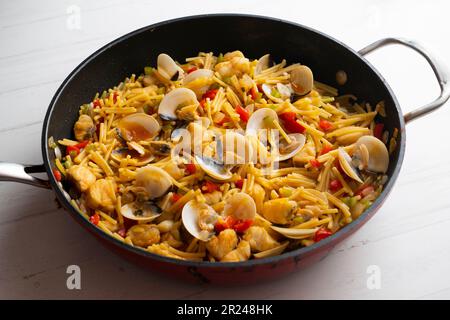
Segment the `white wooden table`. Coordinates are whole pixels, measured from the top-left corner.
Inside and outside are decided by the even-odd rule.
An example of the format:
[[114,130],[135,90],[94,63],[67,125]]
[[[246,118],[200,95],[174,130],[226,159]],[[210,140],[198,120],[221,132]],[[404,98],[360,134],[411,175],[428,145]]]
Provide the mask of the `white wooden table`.
[[[52,192],[12,183],[0,183],[0,298],[116,298],[120,299],[185,298],[199,299],[208,298],[273,298],[277,299],[396,298],[450,298],[450,146],[449,139],[450,103],[439,111],[407,126],[407,146],[404,164],[396,186],[383,207],[372,220],[357,233],[338,247],[323,262],[276,282],[238,288],[224,288],[180,283],[136,267],[107,251],[71,219],[65,211],[57,208]],[[449,29],[446,20],[450,7],[445,0],[428,2],[396,1],[236,1],[138,1],[83,1],[79,0],[51,1],[0,1],[0,160],[24,163],[41,163],[40,138],[43,118],[51,97],[66,75],[93,51],[119,36],[146,25],[171,18],[201,13],[228,12],[251,13],[278,17],[305,24],[334,36],[356,49],[382,37],[401,36],[419,40],[450,63]],[[438,88],[431,71],[423,59],[408,49],[390,46],[369,57],[390,83],[405,111],[428,102],[438,94]],[[82,274],[81,290],[68,290],[66,286],[66,267],[72,264],[80,265]],[[377,265],[381,273],[381,289],[367,288],[367,267]],[[77,29],[77,11],[81,22]]]

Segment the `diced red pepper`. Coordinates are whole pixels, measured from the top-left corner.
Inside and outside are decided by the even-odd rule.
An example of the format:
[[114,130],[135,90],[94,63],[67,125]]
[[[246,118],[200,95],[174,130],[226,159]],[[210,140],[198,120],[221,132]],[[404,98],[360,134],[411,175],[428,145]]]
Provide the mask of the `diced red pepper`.
[[226,218],[221,221],[217,222],[215,225],[215,229],[216,233],[220,233],[222,231],[226,229],[231,229],[236,222],[231,216],[227,216]]
[[329,146],[324,146],[321,151],[320,154],[321,155],[323,155],[331,151],[332,149],[333,151],[333,147]]
[[379,139],[380,139],[381,141],[383,132],[384,126],[384,124],[382,123],[377,123],[374,128],[374,136]]
[[117,92],[113,92],[113,103],[116,103],[118,95],[118,93]]
[[236,180],[235,185],[236,187],[242,189],[244,181],[245,180],[241,179],[237,181]]
[[204,98],[202,98],[199,103],[202,109],[205,109],[206,99]]
[[246,123],[248,122],[250,116],[248,111],[240,106],[238,105],[235,110],[239,115],[241,120]]
[[174,204],[176,202],[183,196],[177,193],[173,193],[171,200]]
[[303,133],[305,132],[305,128],[296,121],[296,113],[294,112],[286,112],[279,115],[279,116],[282,121],[285,128],[289,133]]
[[329,189],[333,192],[335,192],[341,189],[342,187],[342,183],[337,179],[333,179],[335,180],[331,180],[329,185]]
[[216,184],[210,181],[206,180],[203,185],[201,189],[202,189],[202,192],[207,193],[211,193],[215,191],[219,190],[219,186]]
[[231,121],[230,117],[226,115],[220,120],[220,121],[215,124],[217,124],[221,126],[226,123]]
[[258,93],[259,93],[257,89],[254,87],[252,87],[250,91],[250,94],[253,100],[256,100],[258,97]]
[[90,142],[89,140],[84,140],[86,141],[83,141],[75,145],[76,148],[80,149],[84,149]]
[[186,170],[190,175],[195,173],[196,172],[196,168],[195,164],[191,163],[189,163],[185,165],[186,169]]
[[325,228],[321,228],[317,230],[314,236],[314,239],[312,239],[316,242],[320,241],[332,235],[332,232]]
[[101,107],[99,99],[95,99],[93,102],[93,107],[95,108],[99,108]]
[[202,98],[207,99],[205,98],[210,98],[208,99],[213,100],[215,97],[218,91],[218,89],[210,89],[212,90],[208,90],[205,94],[203,94]]
[[372,185],[364,186],[364,185],[357,190],[356,189],[355,195],[361,195],[359,196],[364,197],[373,192],[374,192],[374,187]]
[[187,70],[188,75],[189,74],[199,69],[195,66],[190,68]]
[[319,122],[319,126],[323,131],[327,131],[331,129],[332,127],[332,125],[329,121],[322,119]]
[[79,154],[80,153],[80,149],[75,145],[76,146],[67,146],[66,149],[66,154],[71,156],[75,155],[75,156]]
[[98,213],[93,214],[95,215],[90,216],[90,218],[89,219],[92,224],[97,225],[98,225],[99,221],[100,221],[100,217]]
[[311,161],[310,159],[310,163],[313,167],[317,168],[320,168],[321,167],[321,163],[316,159],[312,159]]
[[122,228],[118,230],[117,233],[123,238],[127,237],[126,236],[126,228]]
[[236,232],[241,233],[245,232],[253,223],[253,221],[252,219],[248,219],[246,220],[240,220],[233,225],[232,230],[233,228]]
[[55,168],[52,171],[54,176],[57,181],[61,181],[62,178],[61,173],[60,171]]

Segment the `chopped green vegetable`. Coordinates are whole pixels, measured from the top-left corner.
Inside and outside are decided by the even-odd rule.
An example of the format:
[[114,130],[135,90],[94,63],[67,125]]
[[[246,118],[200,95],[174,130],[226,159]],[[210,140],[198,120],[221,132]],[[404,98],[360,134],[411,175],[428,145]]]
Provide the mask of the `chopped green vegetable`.
[[222,53],[221,52],[217,58],[217,63],[220,63],[224,61],[224,58]]
[[277,98],[281,98],[281,95],[277,89],[273,88],[271,92],[271,94],[272,96]]
[[162,88],[158,88],[156,92],[158,93],[156,94],[165,94],[165,92],[166,88],[164,87],[160,87]]
[[151,75],[153,72],[154,71],[152,67],[148,66],[146,66],[145,68],[144,66],[144,71],[145,75]]
[[295,225],[300,224],[304,222],[304,218],[301,216],[296,216],[293,220],[293,222]]
[[226,77],[222,78],[223,82],[228,83],[226,84],[230,84],[231,80],[231,77]]
[[321,98],[322,102],[327,103],[333,102],[335,100],[334,97],[329,97],[325,96]]

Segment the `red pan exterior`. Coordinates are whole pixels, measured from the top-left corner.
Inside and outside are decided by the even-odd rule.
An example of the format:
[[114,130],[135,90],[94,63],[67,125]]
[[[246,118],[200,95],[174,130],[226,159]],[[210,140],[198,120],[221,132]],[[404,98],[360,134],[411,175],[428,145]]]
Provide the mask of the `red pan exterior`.
[[[404,155],[405,141],[403,117],[397,101],[390,88],[381,76],[367,61],[345,45],[321,33],[300,25],[271,18],[246,15],[218,14],[182,18],[164,22],[137,30],[116,40],[97,51],[78,66],[61,85],[51,102],[45,118],[42,136],[42,150],[44,162],[52,186],[59,201],[72,217],[106,246],[126,259],[144,267],[164,273],[169,277],[196,282],[229,285],[268,281],[301,269],[324,258],[339,243],[356,231],[376,213],[391,190],[398,175]],[[391,156],[388,174],[389,178],[382,193],[369,209],[356,220],[333,235],[311,246],[268,258],[237,263],[217,263],[182,261],[159,256],[141,249],[133,248],[110,236],[94,226],[74,209],[59,188],[51,172],[54,156],[47,144],[49,136],[59,139],[72,135],[72,127],[77,118],[79,105],[90,101],[94,93],[108,88],[116,84],[131,73],[139,73],[147,63],[155,64],[156,54],[167,52],[179,59],[203,51],[225,52],[240,49],[249,56],[256,58],[270,51],[279,59],[284,58],[291,62],[300,61],[310,66],[320,81],[334,85],[336,70],[346,70],[350,80],[340,91],[353,94],[373,104],[385,100],[387,116],[383,121],[387,130],[399,129],[397,149]],[[204,35],[202,42],[194,43],[186,42],[185,33],[213,32],[204,30],[214,30],[214,36],[221,40]],[[267,49],[268,44],[280,42],[282,43],[271,51]],[[166,41],[178,37],[178,47],[173,47],[172,41]],[[286,36],[280,40],[280,35]]]

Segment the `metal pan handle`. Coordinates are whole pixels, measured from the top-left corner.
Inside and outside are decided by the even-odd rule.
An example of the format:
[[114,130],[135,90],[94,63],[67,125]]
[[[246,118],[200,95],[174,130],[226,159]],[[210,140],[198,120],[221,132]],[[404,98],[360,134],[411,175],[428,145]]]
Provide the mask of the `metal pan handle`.
[[406,46],[414,50],[423,56],[429,63],[438,81],[441,91],[439,96],[435,100],[404,115],[405,124],[436,110],[446,103],[450,96],[450,88],[449,79],[450,75],[447,69],[441,61],[437,61],[432,55],[420,45],[413,41],[400,38],[384,38],[373,43],[365,47],[359,51],[359,54],[363,56],[375,50],[390,44],[398,44]]
[[50,185],[49,180],[38,178],[30,174],[33,173],[38,173],[45,172],[45,168],[44,165],[25,165],[13,163],[0,162],[0,181],[9,181],[22,183],[31,185],[43,188],[50,189]]

